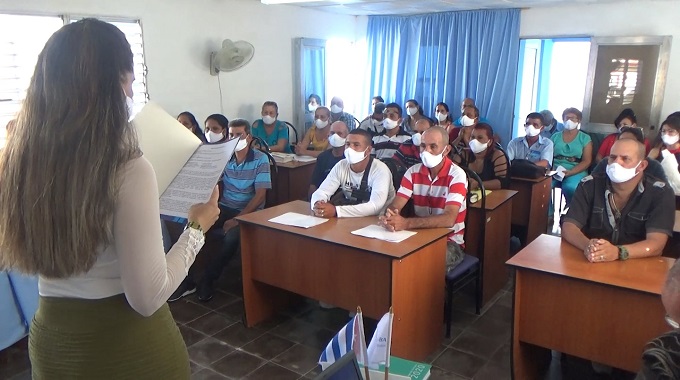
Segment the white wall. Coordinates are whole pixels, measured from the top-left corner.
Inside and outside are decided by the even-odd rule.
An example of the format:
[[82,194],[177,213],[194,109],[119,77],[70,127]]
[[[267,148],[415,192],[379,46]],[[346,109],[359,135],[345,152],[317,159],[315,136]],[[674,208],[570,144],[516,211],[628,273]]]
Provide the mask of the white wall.
[[218,85],[216,77],[210,76],[208,67],[209,53],[220,47],[222,39],[247,40],[255,46],[254,60],[238,71],[221,74],[225,115],[229,118],[242,117],[252,121],[259,117],[261,104],[267,100],[275,100],[279,105],[280,119],[292,121],[293,97],[293,56],[292,39],[298,37],[329,39],[340,38],[354,41],[366,31],[358,31],[356,17],[333,14],[284,5],[266,6],[255,0],[127,0],[105,1],[79,0],[32,0],[28,1],[0,0],[0,13],[18,13],[55,15],[64,14],[98,16],[112,16],[141,19],[143,28],[146,60],[148,68],[148,90],[152,100],[159,103],[172,115],[188,109],[202,122],[210,113],[220,113]]
[[662,106],[661,119],[673,112],[680,110],[680,24],[677,19],[680,14],[680,2],[668,0],[664,1],[655,0],[637,1],[602,4],[590,4],[580,3],[576,5],[558,7],[525,9],[521,13],[520,35],[522,38],[568,36],[672,36],[671,51],[666,84]]

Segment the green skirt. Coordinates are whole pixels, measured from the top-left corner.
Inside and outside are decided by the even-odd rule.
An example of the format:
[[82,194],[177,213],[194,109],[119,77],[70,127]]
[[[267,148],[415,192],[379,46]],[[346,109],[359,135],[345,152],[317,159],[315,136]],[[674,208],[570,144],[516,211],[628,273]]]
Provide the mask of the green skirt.
[[29,351],[33,380],[52,379],[190,379],[190,367],[186,346],[166,303],[150,317],[143,317],[131,308],[123,294],[112,297],[95,300],[47,297],[40,297],[39,306],[31,325],[29,336]]

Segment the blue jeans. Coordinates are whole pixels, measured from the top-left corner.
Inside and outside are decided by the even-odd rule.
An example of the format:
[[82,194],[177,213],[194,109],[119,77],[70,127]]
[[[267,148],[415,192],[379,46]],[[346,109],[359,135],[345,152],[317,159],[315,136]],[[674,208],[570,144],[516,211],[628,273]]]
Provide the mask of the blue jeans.
[[240,229],[239,225],[232,228],[225,234],[223,231],[223,224],[240,213],[240,211],[220,205],[220,215],[216,223],[211,228],[206,235],[206,245],[209,241],[213,243],[220,241],[219,247],[215,252],[211,252],[205,269],[203,281],[207,281],[210,284],[214,283],[220,276],[224,268],[235,254],[240,248]]

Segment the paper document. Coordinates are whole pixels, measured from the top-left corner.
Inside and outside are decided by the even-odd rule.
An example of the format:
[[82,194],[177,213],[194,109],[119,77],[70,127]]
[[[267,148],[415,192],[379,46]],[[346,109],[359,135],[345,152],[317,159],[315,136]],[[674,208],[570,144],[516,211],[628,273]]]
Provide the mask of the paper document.
[[390,242],[394,242],[398,243],[416,234],[418,232],[408,231],[398,231],[392,232],[387,230],[383,227],[378,225],[371,225],[351,232],[352,234],[370,238],[374,238]]
[[[470,191],[470,201],[471,203],[475,203],[480,200],[481,200],[481,189],[478,189]],[[488,196],[492,191],[490,190],[485,190],[485,195]]]
[[314,227],[328,221],[328,219],[324,218],[320,218],[309,215],[300,214],[300,213],[289,212],[276,217],[269,220],[270,222],[292,226],[306,228]]
[[554,178],[560,181],[562,181],[564,178],[564,173],[567,169],[560,165],[556,168],[556,172],[553,177]]
[[160,213],[167,216],[186,218],[191,205],[208,201],[213,190],[235,150],[238,139],[233,139],[220,144],[212,144],[202,145],[200,140],[190,131],[156,104],[150,102],[134,117],[133,121],[138,137],[141,150],[154,169],[157,179],[158,190],[160,195]]
[[311,156],[307,156],[295,155],[294,159],[295,161],[306,162],[312,162],[317,160],[317,158]]

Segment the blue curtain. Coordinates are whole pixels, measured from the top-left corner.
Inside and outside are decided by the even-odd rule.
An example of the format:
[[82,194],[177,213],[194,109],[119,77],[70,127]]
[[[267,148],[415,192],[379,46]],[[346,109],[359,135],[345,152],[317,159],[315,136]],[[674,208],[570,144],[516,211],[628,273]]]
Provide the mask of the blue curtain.
[[519,33],[520,11],[516,9],[500,10],[450,12],[412,16],[370,16],[367,30],[368,52],[368,79],[366,96],[382,95],[388,102],[394,101],[403,106],[405,101],[411,98],[418,100],[427,116],[433,116],[435,105],[442,100],[449,105],[454,118],[459,116],[460,104],[463,98],[469,97],[474,99],[482,117],[487,119],[506,144],[511,137],[513,110],[519,51]]

